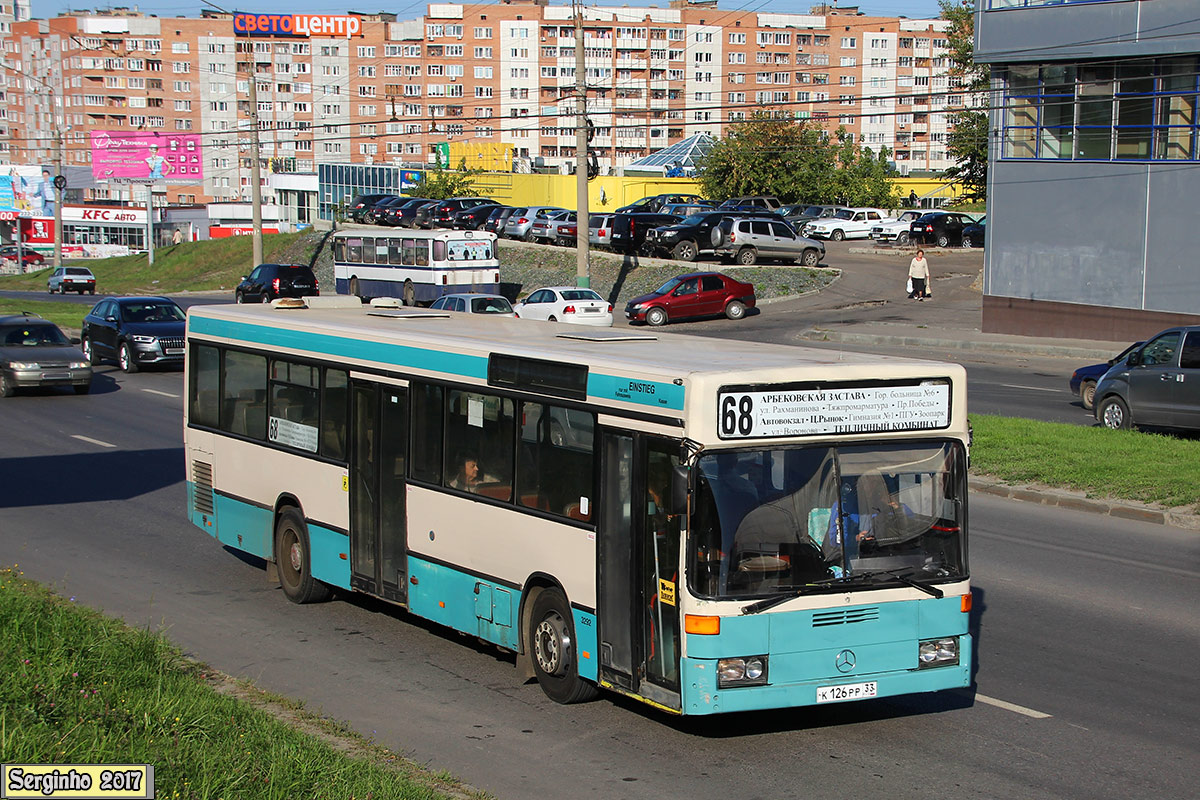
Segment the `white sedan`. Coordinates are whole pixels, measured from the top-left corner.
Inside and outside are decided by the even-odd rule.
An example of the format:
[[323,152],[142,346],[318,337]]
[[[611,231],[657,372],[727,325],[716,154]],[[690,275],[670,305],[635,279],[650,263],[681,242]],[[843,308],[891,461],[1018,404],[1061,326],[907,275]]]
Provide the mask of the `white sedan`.
[[839,210],[832,216],[811,221],[804,226],[803,235],[811,238],[828,239],[835,241],[854,238],[867,238],[874,227],[883,223],[888,219],[886,212],[876,208],[845,208]]
[[612,306],[592,289],[575,287],[546,287],[534,291],[523,301],[513,307],[518,318],[596,326],[613,326]]

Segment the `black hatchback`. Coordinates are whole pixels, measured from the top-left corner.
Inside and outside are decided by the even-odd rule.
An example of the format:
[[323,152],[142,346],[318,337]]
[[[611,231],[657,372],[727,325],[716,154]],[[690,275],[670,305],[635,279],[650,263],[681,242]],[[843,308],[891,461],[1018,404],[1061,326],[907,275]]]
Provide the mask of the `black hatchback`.
[[646,251],[646,237],[649,230],[658,227],[676,225],[684,219],[675,215],[655,213],[618,213],[613,215],[609,241],[609,245],[614,251],[630,253]]
[[366,216],[375,205],[379,202],[394,196],[390,194],[361,194],[355,196],[348,207],[347,212],[352,221],[361,223],[366,221]]
[[925,214],[910,224],[910,241],[915,243],[934,244],[941,247],[961,244],[964,227],[974,223],[974,219],[957,212],[936,211]]
[[235,289],[235,302],[240,303],[268,303],[281,297],[302,297],[319,295],[318,281],[310,267],[300,264],[283,264],[265,263],[256,267]]
[[85,357],[93,366],[106,359],[115,359],[123,371],[131,373],[146,365],[183,364],[184,358],[185,315],[181,308],[167,297],[110,297],[97,302],[82,322],[81,345]]

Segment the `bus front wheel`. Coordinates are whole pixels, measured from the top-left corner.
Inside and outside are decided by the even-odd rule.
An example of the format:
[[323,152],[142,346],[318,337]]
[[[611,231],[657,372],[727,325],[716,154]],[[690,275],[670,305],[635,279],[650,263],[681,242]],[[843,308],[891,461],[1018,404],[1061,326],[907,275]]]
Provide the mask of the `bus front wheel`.
[[561,591],[556,588],[547,588],[536,596],[530,621],[527,646],[539,684],[550,699],[561,704],[570,704],[593,699],[598,693],[596,687],[579,676],[576,644],[570,607]]
[[277,565],[281,587],[289,600],[298,604],[320,602],[328,599],[330,592],[328,586],[313,578],[311,571],[311,555],[307,528],[303,518],[297,509],[289,507],[280,511],[275,531]]
[[403,306],[415,306],[415,288],[411,280],[406,279],[403,288]]

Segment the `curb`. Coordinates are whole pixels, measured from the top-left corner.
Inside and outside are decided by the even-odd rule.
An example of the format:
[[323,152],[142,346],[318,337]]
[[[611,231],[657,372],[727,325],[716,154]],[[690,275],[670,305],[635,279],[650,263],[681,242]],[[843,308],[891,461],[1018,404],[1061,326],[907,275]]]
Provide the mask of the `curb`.
[[1003,498],[1099,514],[1122,519],[1165,525],[1182,529],[1200,531],[1200,515],[1160,509],[1130,503],[1088,499],[1079,494],[1049,489],[1011,486],[986,477],[970,477],[968,486],[971,491]]
[[957,255],[977,253],[983,255],[983,248],[971,248],[957,247],[935,248],[929,245],[898,245],[894,247],[876,246],[852,246],[847,249],[848,254],[864,254],[906,256],[915,254],[916,250],[928,247],[925,251],[927,256],[931,255],[936,256],[940,254],[949,255]]
[[812,328],[798,334],[801,339],[872,345],[898,345],[929,348],[953,349],[970,351],[1009,352],[1081,360],[1105,361],[1112,357],[1112,348],[1099,349],[1053,345],[1039,342],[985,341],[966,339],[951,339],[905,335],[858,333]]
[[781,296],[756,300],[756,306],[768,305],[797,299],[817,294],[827,289],[835,284],[843,276],[844,271],[838,268],[828,267],[808,268],[809,269],[820,269],[834,273],[832,280],[827,284],[822,287],[809,290],[798,294]]

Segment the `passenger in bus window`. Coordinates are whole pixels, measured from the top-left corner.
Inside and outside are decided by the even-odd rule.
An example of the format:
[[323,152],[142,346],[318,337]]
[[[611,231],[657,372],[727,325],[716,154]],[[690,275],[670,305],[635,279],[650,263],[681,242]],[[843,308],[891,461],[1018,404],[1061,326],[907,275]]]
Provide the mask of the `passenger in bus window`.
[[478,492],[480,485],[483,481],[478,458],[474,452],[466,452],[457,460],[460,465],[458,472],[450,481],[449,485],[453,488],[474,493]]

